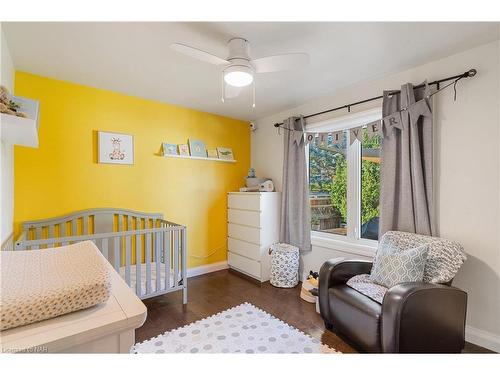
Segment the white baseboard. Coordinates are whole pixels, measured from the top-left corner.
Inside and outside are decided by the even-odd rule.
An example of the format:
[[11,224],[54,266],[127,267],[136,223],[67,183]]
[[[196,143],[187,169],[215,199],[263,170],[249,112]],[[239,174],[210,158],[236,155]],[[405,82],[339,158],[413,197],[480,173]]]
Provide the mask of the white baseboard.
[[188,268],[187,272],[187,276],[188,278],[201,275],[218,271],[229,268],[228,267],[228,265],[227,261],[219,261],[221,262],[217,262],[209,264],[196,267]]
[[497,335],[490,332],[486,331],[467,325],[465,331],[465,337],[466,341],[478,345],[496,352],[500,354],[500,335]]

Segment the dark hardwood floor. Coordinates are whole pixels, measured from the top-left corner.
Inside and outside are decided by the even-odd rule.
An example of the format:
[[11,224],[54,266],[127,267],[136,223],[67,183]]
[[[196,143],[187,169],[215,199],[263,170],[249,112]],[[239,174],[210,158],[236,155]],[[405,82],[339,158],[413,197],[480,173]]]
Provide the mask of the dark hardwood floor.
[[[148,309],[147,319],[143,326],[136,330],[136,341],[140,342],[168,331],[186,325],[240,304],[244,302],[248,302],[266,311],[287,323],[320,340],[325,344],[344,353],[356,353],[356,351],[343,340],[332,332],[326,330],[320,315],[316,313],[314,304],[307,303],[299,297],[300,285],[291,289],[282,289],[271,286],[268,282],[261,285],[247,279],[227,270],[195,277],[189,279],[188,302],[187,307],[183,308],[181,294],[180,292],[172,293],[143,301]],[[464,352],[471,353],[485,353],[490,351],[481,347],[467,343]]]

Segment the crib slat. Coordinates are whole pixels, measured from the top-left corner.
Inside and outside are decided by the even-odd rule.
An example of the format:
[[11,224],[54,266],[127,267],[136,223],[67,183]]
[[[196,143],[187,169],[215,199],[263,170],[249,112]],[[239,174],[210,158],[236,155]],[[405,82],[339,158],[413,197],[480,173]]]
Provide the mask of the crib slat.
[[173,249],[174,263],[173,267],[174,277],[174,286],[178,286],[179,280],[178,278],[179,274],[179,231],[177,228],[173,233]]
[[152,234],[147,233],[149,234],[146,234],[145,255],[146,267],[146,292],[147,294],[151,293],[151,257],[152,253],[151,244],[151,240]]
[[37,240],[42,239],[42,229],[41,227],[37,227],[35,230],[35,239]]
[[142,291],[141,264],[142,266],[141,259],[141,235],[136,235],[135,247],[136,257],[135,259],[136,263],[136,293],[139,297],[140,296],[142,295]]
[[88,235],[88,216],[83,216],[82,219],[82,235]]
[[123,215],[118,214],[118,232],[122,232],[123,230]]
[[73,236],[77,236],[77,220],[76,218],[71,220],[71,235]]
[[161,287],[160,285],[161,277],[160,261],[161,261],[160,255],[162,242],[161,239],[161,233],[157,232],[156,234],[155,232],[155,257],[156,275],[155,279],[156,283],[156,292],[159,292]]
[[103,238],[101,242],[101,251],[104,256],[107,260],[109,260],[108,251],[108,238]]
[[131,260],[130,261],[131,253],[131,237],[126,235],[125,240],[125,249],[126,255],[125,274],[125,279],[128,285],[131,286],[130,280],[130,276]]
[[54,225],[50,225],[49,227],[48,225],[48,238],[54,238],[54,230],[55,226]]
[[[64,222],[59,224],[59,236],[61,237],[65,237],[66,235],[66,222]],[[61,243],[62,246],[68,245],[68,242],[63,242],[65,243]]]
[[119,237],[115,237],[113,238],[114,252],[114,267],[117,273],[118,271],[119,273],[120,263],[119,249],[119,245],[121,238]]
[[171,255],[170,251],[171,245],[170,247],[171,237],[171,232],[162,232],[163,234],[164,253],[165,273],[165,289],[169,290],[172,286],[170,284],[170,263]]

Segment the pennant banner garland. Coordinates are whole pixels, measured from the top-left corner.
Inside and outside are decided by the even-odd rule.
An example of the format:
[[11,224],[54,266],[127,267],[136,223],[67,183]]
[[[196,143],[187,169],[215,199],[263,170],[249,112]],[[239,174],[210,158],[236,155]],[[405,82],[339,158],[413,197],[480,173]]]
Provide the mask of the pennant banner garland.
[[[431,109],[426,98],[412,104],[407,108],[393,113],[380,120],[374,121],[364,125],[349,129],[350,138],[350,146],[357,140],[362,142],[363,133],[365,127],[369,137],[378,136],[391,136],[393,132],[391,130],[396,129],[403,130],[403,124],[409,122],[404,120],[409,119],[412,125],[416,123],[421,115],[425,117],[432,115]],[[305,144],[326,145],[329,143],[338,144],[343,140],[344,130],[339,131],[322,133],[320,132],[311,132],[299,133],[295,140],[299,145],[303,138]]]

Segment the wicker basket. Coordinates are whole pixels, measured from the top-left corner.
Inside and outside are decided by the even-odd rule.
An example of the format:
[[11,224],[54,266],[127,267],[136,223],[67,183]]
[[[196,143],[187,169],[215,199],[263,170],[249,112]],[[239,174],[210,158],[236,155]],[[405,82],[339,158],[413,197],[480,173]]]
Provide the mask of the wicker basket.
[[299,249],[298,247],[283,243],[272,244],[269,250],[271,256],[270,279],[270,283],[274,286],[284,288],[290,288],[294,287],[298,284],[299,262]]

